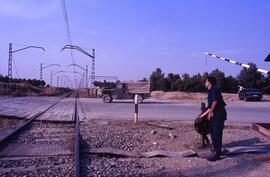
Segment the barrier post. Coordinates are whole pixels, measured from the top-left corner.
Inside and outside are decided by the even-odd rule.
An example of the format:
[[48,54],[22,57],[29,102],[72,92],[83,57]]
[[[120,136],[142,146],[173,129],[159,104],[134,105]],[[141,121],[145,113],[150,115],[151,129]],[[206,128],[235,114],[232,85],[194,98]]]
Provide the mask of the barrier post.
[[135,94],[134,100],[135,102],[135,108],[134,121],[136,124],[138,121],[138,94]]

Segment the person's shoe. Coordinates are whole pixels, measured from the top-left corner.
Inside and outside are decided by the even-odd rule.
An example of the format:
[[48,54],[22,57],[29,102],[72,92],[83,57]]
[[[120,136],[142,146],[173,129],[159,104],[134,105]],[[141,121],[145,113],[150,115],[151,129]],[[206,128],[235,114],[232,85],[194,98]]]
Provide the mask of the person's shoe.
[[222,151],[222,155],[225,155],[230,152],[228,150],[224,148]]
[[207,160],[212,162],[217,161],[221,159],[220,156],[216,155],[208,158],[207,159]]
[[212,146],[210,150],[212,153],[216,153],[215,149],[214,149]]
[[211,147],[207,144],[204,144],[200,147],[203,148],[208,148]]

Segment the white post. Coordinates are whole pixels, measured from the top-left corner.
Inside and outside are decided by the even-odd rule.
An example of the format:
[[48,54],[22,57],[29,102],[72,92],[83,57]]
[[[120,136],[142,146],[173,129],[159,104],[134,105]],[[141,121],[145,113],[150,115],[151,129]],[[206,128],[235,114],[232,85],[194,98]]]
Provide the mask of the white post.
[[138,94],[135,94],[134,100],[135,102],[135,109],[134,122],[137,123],[138,121]]

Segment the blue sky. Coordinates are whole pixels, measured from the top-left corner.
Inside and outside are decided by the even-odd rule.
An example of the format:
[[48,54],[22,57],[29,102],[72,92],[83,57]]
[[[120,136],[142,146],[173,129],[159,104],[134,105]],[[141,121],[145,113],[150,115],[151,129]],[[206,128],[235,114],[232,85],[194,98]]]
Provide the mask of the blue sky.
[[[226,75],[237,75],[242,68],[238,66],[209,57],[206,66],[205,61],[204,51],[246,63],[251,62],[256,63],[258,67],[270,70],[270,64],[263,61],[270,51],[270,2],[266,0],[218,0],[108,0],[66,0],[66,4],[69,20],[73,44],[80,46],[90,52],[92,48],[96,48],[96,75],[118,76],[122,80],[137,80],[150,75],[152,71],[159,67],[167,74],[171,72],[179,74],[187,73],[192,74],[209,72],[217,68],[224,71]],[[7,75],[8,44],[12,41],[14,50],[29,45],[35,45],[45,47],[47,52],[31,49],[13,54],[19,78],[39,78],[39,69],[40,63],[56,63],[61,64],[63,68],[49,68],[44,71],[44,78],[48,83],[50,70],[73,70],[66,66],[72,63],[69,51],[59,52],[62,47],[68,43],[63,14],[60,0],[48,0],[44,1],[32,0],[0,0],[0,74]],[[85,66],[91,64],[90,58],[74,50],[74,57],[77,64]],[[13,77],[18,77],[14,67]]]

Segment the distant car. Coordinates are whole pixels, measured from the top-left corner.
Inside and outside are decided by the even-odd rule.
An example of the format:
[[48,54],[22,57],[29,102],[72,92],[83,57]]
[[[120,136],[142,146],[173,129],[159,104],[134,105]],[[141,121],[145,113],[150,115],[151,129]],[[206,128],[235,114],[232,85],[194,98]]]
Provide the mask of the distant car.
[[261,101],[263,96],[263,95],[258,89],[254,88],[244,88],[246,89],[241,89],[243,90],[239,91],[238,95],[240,101],[241,100],[247,101],[252,100]]

